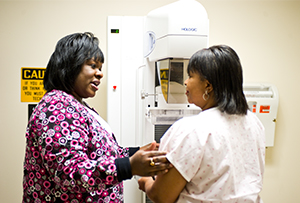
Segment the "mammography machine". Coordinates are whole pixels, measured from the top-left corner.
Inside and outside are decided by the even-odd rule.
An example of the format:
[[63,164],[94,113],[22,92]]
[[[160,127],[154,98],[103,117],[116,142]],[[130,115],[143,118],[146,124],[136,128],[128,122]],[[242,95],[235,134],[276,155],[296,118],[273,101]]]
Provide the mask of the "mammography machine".
[[[142,17],[136,16],[112,16],[108,17],[107,76],[107,96],[108,100],[107,105],[107,120],[115,134],[117,139],[122,146],[141,146],[151,142],[155,139],[158,143],[160,138],[173,122],[182,117],[198,114],[201,110],[192,104],[188,104],[186,100],[184,82],[187,77],[187,65],[190,57],[197,51],[208,46],[208,37],[209,25],[207,13],[203,6],[198,2],[194,0],[181,0],[154,10],[147,15]],[[132,203],[150,202],[138,189],[136,180],[124,181],[125,188],[124,191],[125,202]]]
[[[159,142],[160,138],[169,127],[177,120],[183,117],[197,114],[202,110],[192,104],[188,104],[186,99],[184,83],[187,77],[187,67],[190,57],[198,50],[208,47],[209,29],[209,22],[207,13],[204,7],[196,0],[181,0],[149,12],[147,16],[108,16],[107,33],[108,38],[107,46],[107,120],[121,146],[142,146],[155,140]],[[266,111],[262,117],[272,129],[268,131],[272,135],[268,142],[273,145],[275,125],[278,102],[278,93],[276,87],[270,85],[256,84],[244,85],[253,112],[257,113]],[[124,191],[125,203],[141,203],[150,202],[138,188],[136,180],[124,181],[125,187]],[[256,111],[252,108],[260,109],[269,108],[269,110]]]

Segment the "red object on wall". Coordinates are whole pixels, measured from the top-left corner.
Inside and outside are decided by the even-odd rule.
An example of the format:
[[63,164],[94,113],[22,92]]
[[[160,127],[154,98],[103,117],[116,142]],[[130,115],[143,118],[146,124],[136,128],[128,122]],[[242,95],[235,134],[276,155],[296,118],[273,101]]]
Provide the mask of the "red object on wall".
[[262,106],[264,105],[260,106],[260,113],[270,113],[270,105],[268,105]]

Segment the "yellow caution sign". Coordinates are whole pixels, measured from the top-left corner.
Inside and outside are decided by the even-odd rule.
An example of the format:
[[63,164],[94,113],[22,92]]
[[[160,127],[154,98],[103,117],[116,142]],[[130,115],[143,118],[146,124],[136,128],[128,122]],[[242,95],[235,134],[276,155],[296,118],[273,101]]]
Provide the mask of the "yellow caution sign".
[[166,102],[168,102],[168,98],[169,82],[169,69],[160,69],[160,73],[161,89]]
[[46,92],[43,85],[43,80],[46,68],[34,68],[22,67],[21,70],[21,102],[39,102],[43,96]]

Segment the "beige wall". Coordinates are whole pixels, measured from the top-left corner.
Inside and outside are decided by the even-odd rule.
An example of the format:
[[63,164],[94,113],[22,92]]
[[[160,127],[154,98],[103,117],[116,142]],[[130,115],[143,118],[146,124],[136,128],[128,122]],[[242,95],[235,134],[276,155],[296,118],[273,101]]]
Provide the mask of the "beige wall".
[[[244,67],[244,82],[266,82],[275,84],[278,88],[280,95],[279,107],[276,131],[275,146],[267,149],[266,158],[266,168],[262,196],[265,203],[296,203],[300,201],[299,193],[300,183],[300,164],[298,155],[300,154],[300,124],[298,124],[300,97],[299,91],[300,71],[299,65],[300,43],[300,1],[251,1],[239,0],[235,1],[219,0],[198,0],[206,7],[210,21],[210,45],[219,44],[227,44],[231,46],[238,52]],[[20,91],[21,67],[45,67],[57,41],[59,39],[67,34],[79,31],[93,31],[101,40],[100,46],[106,55],[106,20],[108,15],[130,15],[145,16],[149,11],[175,1],[173,0],[115,0],[75,1],[71,0],[63,1],[56,0],[16,1],[0,1],[0,78],[0,88],[1,92],[0,107],[1,114],[0,119],[0,202],[16,203],[21,202],[22,192],[22,170],[25,140],[24,135],[27,119],[27,103],[20,103]],[[106,79],[104,77],[100,90],[95,98],[88,101],[106,119]]]

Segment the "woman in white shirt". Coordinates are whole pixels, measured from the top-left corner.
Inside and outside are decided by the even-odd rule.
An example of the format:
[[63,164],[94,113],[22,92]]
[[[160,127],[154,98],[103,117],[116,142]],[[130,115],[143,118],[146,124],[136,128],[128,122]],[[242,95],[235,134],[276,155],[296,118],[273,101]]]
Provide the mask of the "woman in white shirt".
[[139,186],[154,203],[163,203],[176,202],[185,203],[189,202],[200,203],[237,203],[241,202],[254,203],[262,203],[259,194],[262,188],[262,182],[264,169],[265,147],[265,140],[264,127],[255,115],[248,110],[248,106],[243,91],[242,85],[243,81],[241,64],[238,56],[232,48],[223,45],[197,51],[191,58],[188,67],[189,78],[185,81],[186,93],[189,103],[193,103],[201,108],[202,112],[198,115],[181,119],[173,124],[161,139],[160,150],[168,151],[167,158],[174,166],[168,173],[156,176],[155,180],[148,178],[140,178]]

